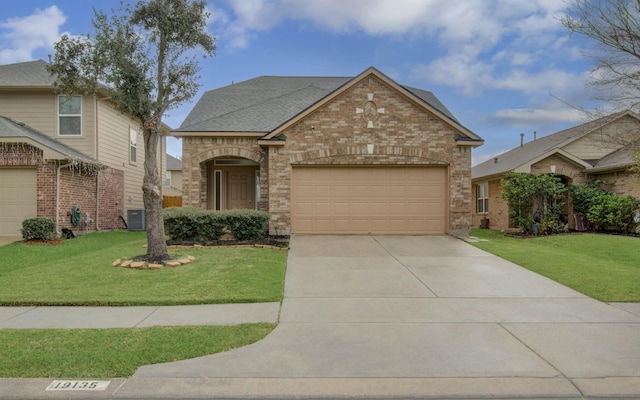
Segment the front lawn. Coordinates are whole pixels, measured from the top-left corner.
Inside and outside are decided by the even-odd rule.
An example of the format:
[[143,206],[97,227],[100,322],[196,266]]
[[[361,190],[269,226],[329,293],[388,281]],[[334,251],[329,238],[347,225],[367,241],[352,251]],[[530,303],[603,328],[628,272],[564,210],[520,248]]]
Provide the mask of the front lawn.
[[477,247],[545,276],[589,296],[605,302],[640,302],[640,238],[623,236],[596,234],[571,234],[547,236],[525,239],[509,237],[500,232],[491,230],[473,229],[472,236],[488,240],[472,244]]
[[0,305],[58,305],[107,306],[204,304],[282,301],[287,252],[258,248],[194,248],[170,250],[170,252],[197,257],[194,263],[175,268],[165,268],[161,270],[139,270],[111,267],[112,262],[121,257],[145,254],[146,237],[144,232],[119,231],[91,233],[56,245],[39,245],[20,242],[0,247]]
[[230,326],[174,327],[158,327],[139,329],[82,329],[22,330],[8,329],[0,330],[0,377],[80,379],[91,379],[129,377],[142,365],[146,365],[174,361],[211,354],[250,344],[262,339],[274,328],[275,324],[262,323]]

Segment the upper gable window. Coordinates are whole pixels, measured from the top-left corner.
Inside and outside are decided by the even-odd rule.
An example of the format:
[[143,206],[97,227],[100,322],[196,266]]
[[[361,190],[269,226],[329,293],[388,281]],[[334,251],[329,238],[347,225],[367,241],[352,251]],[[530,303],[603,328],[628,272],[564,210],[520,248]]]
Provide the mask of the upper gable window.
[[65,96],[58,96],[58,115],[59,119],[58,128],[59,135],[72,136],[78,136],[82,135],[82,96],[73,96],[69,97]]

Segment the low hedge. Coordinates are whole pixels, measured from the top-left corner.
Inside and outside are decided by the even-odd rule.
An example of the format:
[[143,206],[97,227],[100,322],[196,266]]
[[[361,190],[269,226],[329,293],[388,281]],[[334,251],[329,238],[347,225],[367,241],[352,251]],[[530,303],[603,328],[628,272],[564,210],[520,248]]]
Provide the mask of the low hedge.
[[49,218],[41,217],[34,218],[29,218],[22,221],[22,236],[24,240],[34,240],[49,241],[57,238],[56,225],[55,221]]
[[269,213],[264,211],[248,210],[212,211],[194,207],[171,207],[163,210],[163,215],[165,227],[165,232],[171,240],[198,241],[206,241],[219,240],[223,234],[230,233],[238,240],[252,240],[264,238],[268,231]]

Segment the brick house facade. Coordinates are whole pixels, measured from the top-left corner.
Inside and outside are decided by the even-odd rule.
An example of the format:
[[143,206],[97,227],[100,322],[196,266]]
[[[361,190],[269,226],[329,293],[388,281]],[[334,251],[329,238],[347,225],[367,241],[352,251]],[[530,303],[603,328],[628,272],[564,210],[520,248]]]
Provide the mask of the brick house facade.
[[[520,146],[478,165],[473,168],[473,227],[480,227],[485,219],[489,219],[489,227],[493,229],[507,229],[512,227],[507,204],[501,197],[503,188],[501,182],[510,171],[535,174],[554,173],[561,177],[568,185],[579,185],[595,180],[605,181],[605,188],[619,195],[632,195],[640,199],[640,177],[628,169],[633,163],[633,157],[640,135],[640,117],[633,112],[625,111],[604,117],[525,143],[523,139]],[[576,225],[569,195],[565,201],[565,212],[570,229],[574,229]],[[484,185],[488,188],[487,196],[488,210],[480,209],[478,195],[483,192],[478,188]]]
[[[183,205],[214,209],[224,209],[215,203],[219,198],[215,189],[225,189],[211,176],[224,177],[225,169],[221,162],[216,167],[216,160],[249,160],[256,173],[256,207],[271,212],[270,233],[454,233],[468,230],[471,225],[471,148],[482,144],[482,139],[463,127],[431,93],[401,86],[371,67],[355,78],[346,79],[303,103],[289,115],[256,132],[229,132],[222,121],[205,129],[192,127],[195,117],[205,118],[207,111],[198,105],[182,126],[171,134],[183,137]],[[378,177],[391,176],[407,177],[415,173],[435,176],[433,185],[425,188],[426,192],[438,192],[432,205],[417,196],[412,201],[390,200],[377,190],[392,194],[394,190],[412,192],[414,183],[397,184],[391,179],[387,181],[394,189],[385,188]],[[339,179],[347,179],[348,174],[362,176],[371,172],[371,181],[363,185],[353,177],[343,185],[328,183],[326,189],[334,200],[314,203],[313,195],[305,197],[304,191],[313,190],[313,184],[295,183],[303,170],[312,171],[320,177],[332,173]],[[401,214],[415,205],[417,219],[433,220],[433,230],[419,224],[414,230],[403,231],[402,224],[409,226],[413,217]],[[332,219],[341,219],[362,227],[349,232],[335,231],[338,227]],[[366,209],[361,217],[340,214],[342,202],[351,212],[358,213],[360,207]],[[292,91],[294,97],[302,92],[315,90],[316,86],[310,84]],[[259,99],[253,106],[270,110],[269,99]],[[379,219],[382,223],[377,228],[367,225],[366,219]],[[422,216],[423,207],[435,207],[429,216]],[[230,93],[226,99],[244,105]],[[258,78],[244,85],[257,85],[262,81]],[[295,218],[310,222],[296,224]],[[394,230],[390,227],[394,222],[399,228]],[[364,195],[357,194],[358,190],[367,191]],[[239,120],[248,117],[238,113]],[[326,211],[337,215],[321,215]],[[277,96],[277,101],[282,101],[283,96]]]

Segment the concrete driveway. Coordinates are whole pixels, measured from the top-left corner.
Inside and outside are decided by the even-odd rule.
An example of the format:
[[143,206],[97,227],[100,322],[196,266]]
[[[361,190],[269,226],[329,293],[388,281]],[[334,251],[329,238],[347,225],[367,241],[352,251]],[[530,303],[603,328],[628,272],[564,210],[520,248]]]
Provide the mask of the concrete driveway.
[[253,345],[223,353],[184,361],[143,367],[119,390],[118,395],[136,397],[152,388],[160,393],[187,396],[205,392],[215,397],[426,397],[536,397],[635,396],[640,394],[640,315],[591,299],[541,276],[478,249],[458,239],[446,236],[423,237],[375,236],[295,236],[291,238],[285,293],[278,327],[265,339]]

